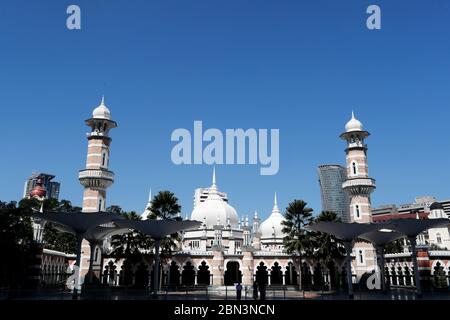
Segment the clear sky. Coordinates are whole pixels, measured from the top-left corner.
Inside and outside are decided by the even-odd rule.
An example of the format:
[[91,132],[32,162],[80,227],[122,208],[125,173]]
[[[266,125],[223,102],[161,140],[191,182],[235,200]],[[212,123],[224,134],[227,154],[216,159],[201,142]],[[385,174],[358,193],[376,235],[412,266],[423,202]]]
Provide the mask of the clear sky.
[[[170,153],[174,143],[170,141],[171,132],[178,127],[193,130],[193,120],[202,120],[205,128],[280,128],[280,171],[274,176],[259,176],[259,166],[217,166],[218,189],[229,193],[230,202],[241,215],[250,215],[256,208],[264,218],[271,211],[274,191],[278,191],[279,205],[283,208],[293,199],[305,199],[317,213],[320,209],[320,193],[317,172],[318,164],[335,163],[345,164],[345,143],[338,138],[353,109],[371,135],[368,140],[370,175],[377,180],[377,188],[372,198],[373,205],[410,202],[418,195],[433,195],[440,199],[450,199],[450,134],[448,129],[450,116],[450,2],[446,0],[425,1],[301,0],[208,0],[120,1],[116,0],[0,1],[0,154],[0,200],[20,200],[24,182],[33,170],[55,174],[62,184],[61,196],[80,206],[83,190],[77,179],[78,170],[84,168],[87,146],[85,121],[104,94],[106,102],[119,126],[111,132],[113,138],[110,167],[116,174],[115,184],[108,191],[108,205],[117,204],[128,210],[143,211],[150,186],[154,192],[168,188],[180,198],[184,215],[191,213],[193,192],[196,187],[210,185],[212,167],[206,165],[176,166],[171,162]],[[382,12],[382,30],[371,31],[366,28],[366,8],[371,4],[380,5]],[[66,9],[71,3],[81,6],[82,30],[69,31],[66,27]]]

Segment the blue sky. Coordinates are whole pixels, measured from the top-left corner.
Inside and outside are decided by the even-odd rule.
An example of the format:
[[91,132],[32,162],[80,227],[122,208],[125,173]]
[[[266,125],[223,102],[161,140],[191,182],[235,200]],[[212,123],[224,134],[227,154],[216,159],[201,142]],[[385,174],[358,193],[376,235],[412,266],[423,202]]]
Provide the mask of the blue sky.
[[[256,208],[264,217],[271,211],[274,191],[278,192],[280,206],[285,207],[292,199],[304,199],[318,212],[320,208],[320,192],[317,175],[317,164],[345,162],[345,143],[338,138],[353,110],[372,135],[368,140],[370,173],[379,186],[372,197],[373,205],[410,202],[417,195],[431,194],[441,199],[450,198],[450,135],[448,131],[450,112],[450,2],[443,0],[431,1],[284,1],[213,0],[153,1],[84,0],[66,1],[18,1],[0,2],[0,138],[2,149],[0,160],[0,200],[17,200],[21,198],[24,182],[33,170],[53,173],[62,184],[61,197],[80,205],[83,192],[76,175],[85,165],[87,128],[84,123],[103,95],[119,127],[111,132],[113,137],[110,167],[116,174],[116,182],[108,192],[108,204],[117,204],[128,210],[143,211],[149,187],[156,191],[166,189],[174,191],[181,201],[184,214],[191,214],[194,187],[210,185],[212,167],[206,165],[176,166],[170,160],[171,132],[178,127],[193,130],[193,120],[202,120],[205,128],[280,128],[280,172],[274,176],[259,176],[259,166],[217,166],[218,188],[229,193],[230,201],[241,215],[250,215]],[[372,32],[366,28],[366,7],[377,3],[382,9],[382,30]],[[71,4],[80,5],[82,13],[82,31],[66,30],[66,8]]]

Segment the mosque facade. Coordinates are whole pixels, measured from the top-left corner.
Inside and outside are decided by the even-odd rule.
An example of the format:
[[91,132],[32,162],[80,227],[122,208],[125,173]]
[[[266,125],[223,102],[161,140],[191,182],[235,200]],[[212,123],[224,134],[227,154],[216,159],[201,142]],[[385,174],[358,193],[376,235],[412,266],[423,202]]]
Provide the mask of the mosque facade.
[[[345,269],[344,260],[334,262],[332,266],[322,266],[316,261],[312,261],[287,253],[283,245],[283,217],[275,193],[271,213],[263,222],[256,211],[251,220],[240,217],[227,193],[219,189],[214,169],[210,187],[196,189],[194,193],[194,204],[190,219],[203,222],[198,229],[186,231],[182,234],[182,239],[171,255],[162,259],[162,277],[161,281],[163,285],[210,285],[215,286],[232,285],[239,282],[245,285],[252,285],[254,281],[268,285],[298,285],[307,286],[313,283],[326,283],[335,282],[339,274],[345,280]],[[86,168],[80,171],[79,176],[80,182],[84,188],[83,211],[88,212],[104,211],[106,206],[106,190],[114,181],[114,173],[109,170],[109,161],[111,140],[108,132],[118,124],[111,119],[111,113],[102,99],[101,105],[94,109],[92,117],[85,122],[92,130],[87,134],[88,144]],[[341,185],[349,198],[349,222],[362,223],[373,222],[370,194],[376,189],[375,180],[369,176],[366,139],[370,134],[353,114],[340,137],[346,142],[346,160],[347,180]],[[117,285],[127,270],[136,274],[152,274],[153,258],[150,252],[142,263],[129,269],[124,260],[108,256],[107,247],[98,248],[104,255],[93,263],[103,283]],[[352,273],[356,276],[356,283],[364,274],[371,273],[376,265],[376,254],[372,245],[365,243],[354,243],[353,248]],[[82,275],[88,269],[90,253],[88,245],[83,247],[82,264]],[[147,219],[151,202],[151,196],[141,218]],[[319,274],[320,279],[315,278]]]

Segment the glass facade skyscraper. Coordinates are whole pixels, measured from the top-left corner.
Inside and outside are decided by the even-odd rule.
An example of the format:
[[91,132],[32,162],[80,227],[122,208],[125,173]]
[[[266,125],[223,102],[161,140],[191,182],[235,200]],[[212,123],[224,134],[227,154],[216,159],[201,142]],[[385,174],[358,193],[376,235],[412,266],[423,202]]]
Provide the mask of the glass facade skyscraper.
[[320,165],[318,168],[319,182],[321,190],[322,210],[325,211],[333,211],[341,218],[343,222],[349,222],[349,200],[348,196],[342,188],[342,184],[347,180],[347,169],[340,165]]

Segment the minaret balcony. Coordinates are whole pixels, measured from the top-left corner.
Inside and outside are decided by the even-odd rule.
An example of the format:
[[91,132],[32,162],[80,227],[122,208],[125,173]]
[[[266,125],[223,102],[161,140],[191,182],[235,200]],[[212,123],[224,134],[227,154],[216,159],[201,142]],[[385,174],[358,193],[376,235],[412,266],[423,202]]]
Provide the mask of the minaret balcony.
[[369,178],[353,178],[347,180],[343,183],[342,188],[348,192],[353,195],[367,195],[374,191],[376,188],[376,183],[375,179]]
[[79,180],[81,184],[85,187],[105,189],[112,185],[114,181],[114,173],[111,171],[100,169],[85,169],[79,171]]

